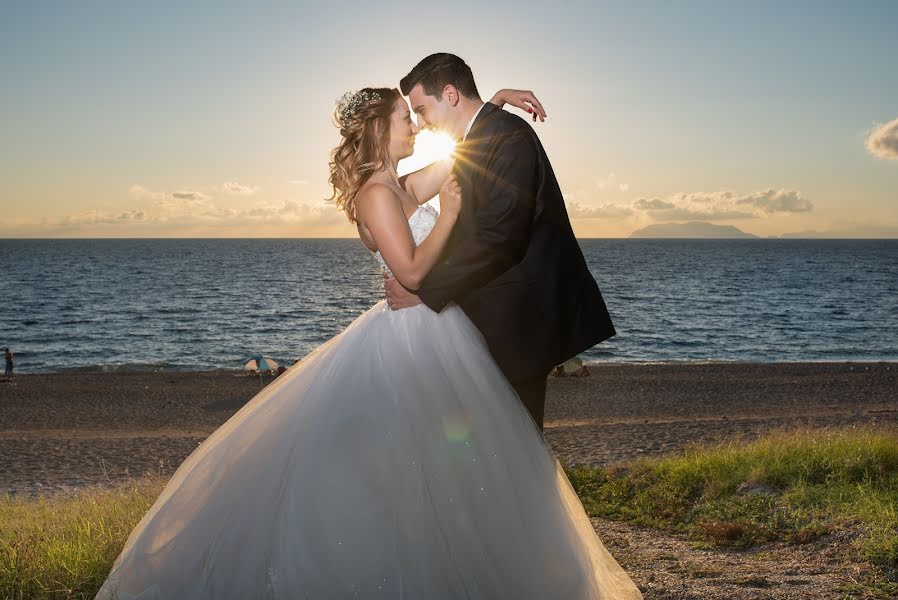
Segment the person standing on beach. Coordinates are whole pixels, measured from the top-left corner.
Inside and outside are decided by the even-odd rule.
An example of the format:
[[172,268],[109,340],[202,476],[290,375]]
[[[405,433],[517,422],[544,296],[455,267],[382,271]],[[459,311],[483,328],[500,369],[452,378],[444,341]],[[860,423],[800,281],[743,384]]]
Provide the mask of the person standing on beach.
[[422,302],[437,313],[456,303],[483,334],[491,353],[539,428],[543,428],[547,375],[558,365],[616,334],[598,286],[588,268],[569,221],[559,184],[537,135],[526,121],[479,97],[471,69],[460,57],[447,53],[435,53],[421,60],[400,82],[401,92],[407,96],[421,128],[442,130],[458,141],[454,172],[465,200],[455,227],[436,265],[413,291],[394,279],[387,279],[385,289],[390,309],[409,308]]
[[5,377],[8,379],[13,379],[14,377],[13,371],[14,365],[13,354],[11,350],[7,347],[5,350]]

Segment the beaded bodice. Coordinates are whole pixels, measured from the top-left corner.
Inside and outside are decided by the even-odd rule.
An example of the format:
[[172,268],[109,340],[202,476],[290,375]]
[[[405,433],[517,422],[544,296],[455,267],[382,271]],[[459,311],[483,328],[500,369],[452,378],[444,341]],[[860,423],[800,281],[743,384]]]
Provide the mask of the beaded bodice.
[[[418,207],[408,220],[409,225],[415,245],[420,245],[430,232],[437,221],[438,213],[433,207],[425,204]],[[374,255],[383,271],[392,276],[392,273],[378,250]]]

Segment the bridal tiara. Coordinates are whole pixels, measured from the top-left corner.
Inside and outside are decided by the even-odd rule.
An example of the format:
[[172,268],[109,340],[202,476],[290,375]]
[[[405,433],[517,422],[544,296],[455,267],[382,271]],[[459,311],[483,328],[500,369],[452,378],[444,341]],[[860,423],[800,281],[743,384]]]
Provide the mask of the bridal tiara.
[[356,112],[364,103],[381,100],[381,96],[376,92],[369,92],[361,90],[359,91],[348,91],[337,100],[337,105],[336,112],[339,119],[340,123],[345,125],[354,116]]

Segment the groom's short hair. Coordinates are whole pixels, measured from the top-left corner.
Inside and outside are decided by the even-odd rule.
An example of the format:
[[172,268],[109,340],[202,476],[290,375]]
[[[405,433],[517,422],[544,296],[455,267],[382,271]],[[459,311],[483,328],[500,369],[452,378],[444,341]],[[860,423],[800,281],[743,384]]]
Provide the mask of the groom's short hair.
[[403,95],[407,96],[414,87],[420,83],[425,93],[438,99],[442,99],[442,92],[446,85],[452,85],[458,90],[460,94],[470,99],[480,99],[471,69],[462,59],[455,55],[448,53],[436,53],[428,56],[419,62],[400,82],[400,88]]

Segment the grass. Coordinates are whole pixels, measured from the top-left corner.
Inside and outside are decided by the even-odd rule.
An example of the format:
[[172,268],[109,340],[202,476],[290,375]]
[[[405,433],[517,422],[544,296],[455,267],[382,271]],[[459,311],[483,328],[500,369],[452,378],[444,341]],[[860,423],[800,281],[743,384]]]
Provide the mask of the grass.
[[167,480],[159,475],[152,475],[110,488],[85,489],[71,494],[33,500],[16,498],[8,495],[0,499],[0,597],[10,599],[53,598],[93,598],[108,574],[112,564],[124,545],[129,533],[153,503]]
[[[623,468],[599,469],[569,466],[567,473],[589,514],[639,525],[684,533],[699,543],[745,549],[777,540],[800,544],[843,529],[859,532],[847,550],[873,565],[871,580],[858,583],[850,593],[881,597],[898,596],[898,432],[871,428],[847,428],[772,433],[752,442],[693,448],[669,458],[639,460]],[[0,499],[0,598],[93,598],[134,526],[156,499],[167,478],[153,475],[108,488],[87,489],[68,495],[30,500],[8,496]]]
[[623,468],[568,467],[567,472],[589,515],[597,516],[686,534],[698,543],[737,548],[747,548],[776,541],[804,544],[827,534],[846,529],[858,533],[849,552],[873,565],[873,572],[860,591],[869,595],[888,597],[898,596],[898,431],[868,427],[774,432],[754,441],[688,448],[682,455],[637,461]]

